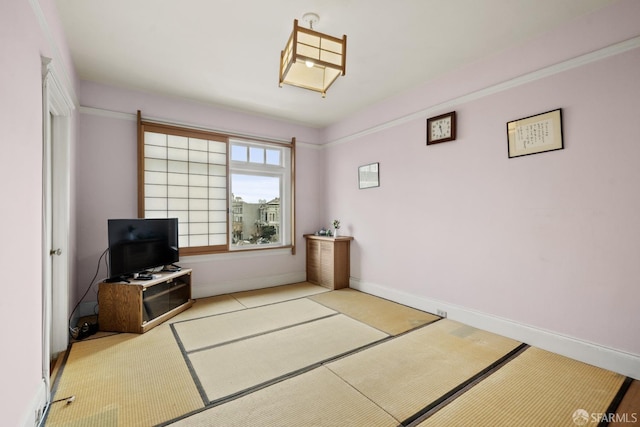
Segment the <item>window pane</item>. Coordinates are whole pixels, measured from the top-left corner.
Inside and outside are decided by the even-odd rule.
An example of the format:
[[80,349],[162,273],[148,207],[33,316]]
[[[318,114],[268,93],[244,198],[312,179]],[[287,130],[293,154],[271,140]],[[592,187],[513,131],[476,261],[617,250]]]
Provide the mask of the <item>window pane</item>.
[[207,153],[203,151],[189,151],[189,161],[192,162],[203,163],[207,163],[208,161],[208,153]]
[[210,188],[209,191],[209,199],[212,200],[226,200],[226,197],[227,193],[226,188]]
[[189,209],[193,211],[194,210],[202,210],[206,211],[207,209],[208,204],[206,199],[190,199],[189,202]]
[[151,145],[147,145],[149,146],[145,146],[145,158],[166,159],[167,157],[167,149],[166,147],[162,147]]
[[[208,197],[208,193],[207,188],[193,187],[189,187],[189,197],[192,199],[205,199]],[[190,206],[195,206],[195,203]]]
[[208,141],[206,140],[194,138],[189,138],[189,150],[205,151],[205,153],[208,149]]
[[167,189],[168,193],[168,197],[175,198],[187,198],[188,196],[188,187],[182,186],[168,186]]
[[207,234],[208,230],[207,223],[198,223],[190,222],[190,234],[195,235],[203,235]]
[[224,245],[227,243],[226,240],[226,232],[225,234],[211,235],[209,237],[209,245]]
[[189,221],[192,222],[207,222],[208,220],[208,213],[205,211],[198,211],[196,212],[191,212],[189,215]]
[[248,152],[247,154],[248,147],[239,145],[232,145],[231,150],[231,160],[235,161],[246,162],[247,162],[248,158]]
[[256,175],[232,173],[231,178],[231,188],[233,196],[232,207],[233,216],[232,221],[232,243],[238,245],[258,245],[281,242],[280,231],[281,227],[280,216],[280,193],[281,179],[277,176]]
[[199,187],[206,187],[208,184],[208,177],[204,175],[190,175],[189,178],[189,185]]
[[226,181],[226,167],[223,165],[209,165],[209,175],[212,176],[221,176],[225,178]]
[[184,186],[188,185],[189,181],[189,176],[185,174],[172,173],[168,173],[170,174],[167,174],[167,183],[170,185],[180,185]]
[[226,164],[226,154],[220,153],[209,153],[208,156],[208,161],[209,163],[222,165]]
[[227,150],[226,149],[226,144],[225,142],[217,141],[208,141],[208,151],[212,153],[221,153],[226,155]]
[[145,218],[167,218],[166,213],[166,211],[145,211]]
[[217,176],[210,176],[209,179],[209,186],[212,188],[226,188],[226,179],[225,177]]
[[167,187],[163,185],[152,185],[148,184],[146,185],[145,186],[145,193],[146,197],[166,197],[167,195]]
[[145,170],[151,171],[155,171],[166,172],[167,170],[167,161],[165,160],[156,159],[150,158],[146,158],[145,161]]
[[167,135],[158,133],[150,132],[145,132],[144,139],[145,137],[145,144],[148,145],[166,146],[167,144]]
[[189,151],[187,150],[175,148],[168,148],[167,151],[167,157],[173,160],[184,161],[188,161],[188,155]]
[[227,216],[226,212],[221,211],[217,211],[211,212],[211,210],[208,214],[209,218],[208,218],[210,222],[226,222]]
[[147,210],[154,211],[162,210],[165,211],[167,210],[167,199],[165,198],[154,198],[148,197],[146,198],[145,199],[145,206]]
[[259,147],[250,147],[249,152],[250,162],[253,163],[263,163],[265,162],[264,157],[264,149]]
[[226,232],[226,223],[212,222],[213,223],[209,223],[209,229],[211,233],[213,233],[222,234]]
[[167,135],[168,141],[168,146],[171,147],[185,149],[189,148],[188,147],[188,139],[189,138],[180,136],[172,135]]
[[266,152],[266,163],[270,165],[275,165],[280,166],[281,164],[281,150],[267,149]]
[[189,170],[190,174],[208,175],[208,165],[201,163],[189,163]]
[[189,242],[188,246],[193,247],[204,246],[208,246],[208,240],[207,235],[197,235],[191,234],[189,238]]
[[166,173],[156,172],[151,172],[147,171],[144,175],[145,175],[145,183],[150,184],[159,184],[157,185],[166,184],[167,182],[167,175]]
[[218,200],[214,199],[209,199],[209,205],[208,210],[213,213],[214,212],[223,212],[225,216],[227,211],[226,206],[226,198],[223,198]]
[[[174,211],[170,210],[167,217],[172,218],[178,218],[179,222],[179,223],[183,223],[188,222],[188,212],[184,211]],[[183,234],[183,230],[186,235],[188,232],[188,228],[184,227],[180,227],[179,230],[180,234]],[[184,230],[182,229],[185,228]]]
[[170,172],[183,173],[187,173],[189,169],[188,168],[188,163],[186,162],[171,160],[170,160],[166,163],[168,163],[168,171]]
[[[168,209],[171,210],[188,211],[189,205],[189,200],[187,199],[173,199],[173,198],[168,200]],[[180,223],[179,226],[180,228]]]

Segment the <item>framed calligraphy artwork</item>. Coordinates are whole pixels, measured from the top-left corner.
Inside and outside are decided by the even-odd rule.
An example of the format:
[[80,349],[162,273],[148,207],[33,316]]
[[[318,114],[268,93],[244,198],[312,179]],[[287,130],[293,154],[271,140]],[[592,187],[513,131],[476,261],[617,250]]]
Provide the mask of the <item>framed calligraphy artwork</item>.
[[551,111],[528,117],[512,121],[507,123],[508,145],[508,157],[510,158],[550,151],[564,149],[562,131],[562,113],[561,109],[556,109]]

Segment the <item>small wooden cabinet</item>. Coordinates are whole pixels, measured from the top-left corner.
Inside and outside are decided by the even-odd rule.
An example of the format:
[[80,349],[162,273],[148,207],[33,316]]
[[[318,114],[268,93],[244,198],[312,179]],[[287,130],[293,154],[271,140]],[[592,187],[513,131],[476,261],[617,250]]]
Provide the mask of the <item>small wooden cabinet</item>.
[[107,282],[100,283],[98,296],[99,310],[98,321],[100,330],[137,333],[143,333],[158,325],[190,307],[194,302],[191,298],[191,269],[184,269],[177,272],[156,274],[158,277],[148,281],[132,280],[128,283],[124,282],[111,283]]
[[331,237],[311,235],[305,235],[306,241],[306,265],[307,281],[332,289],[341,289],[349,286],[350,268],[350,244],[354,237],[346,236]]

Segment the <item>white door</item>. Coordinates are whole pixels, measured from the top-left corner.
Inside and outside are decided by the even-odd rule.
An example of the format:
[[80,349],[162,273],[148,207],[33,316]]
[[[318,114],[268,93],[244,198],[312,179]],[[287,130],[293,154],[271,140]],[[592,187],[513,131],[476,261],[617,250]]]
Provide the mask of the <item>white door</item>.
[[49,60],[43,57],[43,278],[43,379],[50,388],[50,363],[61,352],[66,350],[69,339],[67,322],[69,302],[69,247],[70,141],[70,126],[73,104],[59,82]]
[[54,356],[51,351],[51,332],[52,324],[51,319],[53,279],[52,272],[53,268],[52,256],[49,252],[53,241],[53,229],[52,188],[53,184],[52,173],[52,137],[50,132],[53,120],[50,112],[46,111],[43,117],[43,126],[44,130],[43,141],[43,249],[43,347],[44,354],[43,361],[43,377],[48,384],[50,373],[50,364]]

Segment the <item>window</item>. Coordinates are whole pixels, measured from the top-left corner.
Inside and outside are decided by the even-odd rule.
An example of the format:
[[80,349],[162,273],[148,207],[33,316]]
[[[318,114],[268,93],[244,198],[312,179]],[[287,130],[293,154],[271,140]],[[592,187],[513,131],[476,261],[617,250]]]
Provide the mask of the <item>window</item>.
[[232,248],[263,245],[278,246],[290,244],[292,239],[285,213],[291,211],[291,180],[287,178],[291,176],[291,148],[286,146],[276,146],[237,139],[230,139],[231,150],[230,163],[230,198],[234,215],[231,227],[231,242]]
[[145,122],[139,120],[139,216],[147,218],[179,218],[179,244],[182,255],[204,254],[237,250],[293,247],[293,163],[294,143],[282,143],[245,139],[211,132]]

